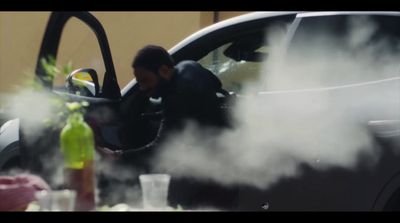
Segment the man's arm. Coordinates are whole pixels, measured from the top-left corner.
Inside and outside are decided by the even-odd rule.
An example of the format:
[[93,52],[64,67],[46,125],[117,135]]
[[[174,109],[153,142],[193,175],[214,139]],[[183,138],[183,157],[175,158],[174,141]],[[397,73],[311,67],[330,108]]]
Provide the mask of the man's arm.
[[137,163],[141,163],[142,162],[148,158],[154,153],[154,149],[158,147],[160,143],[165,137],[166,132],[166,128],[165,119],[162,119],[156,136],[154,140],[151,142],[141,147],[135,148],[123,149],[115,150],[111,150],[107,148],[98,148],[98,149],[102,155],[108,158],[113,160],[124,159]]

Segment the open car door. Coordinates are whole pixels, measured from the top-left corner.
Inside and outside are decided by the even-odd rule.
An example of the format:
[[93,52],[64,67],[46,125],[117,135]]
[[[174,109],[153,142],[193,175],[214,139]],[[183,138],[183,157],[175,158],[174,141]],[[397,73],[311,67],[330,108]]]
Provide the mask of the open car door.
[[37,61],[36,70],[36,74],[39,80],[48,88],[53,88],[53,84],[51,80],[46,79],[46,72],[40,59],[52,57],[57,61],[57,54],[59,49],[61,37],[63,33],[66,24],[71,18],[75,18],[82,22],[92,30],[97,38],[98,44],[100,48],[105,70],[102,87],[95,96],[108,99],[119,99],[121,96],[120,89],[118,85],[114,67],[112,58],[106,34],[101,24],[93,15],[88,12],[53,12],[50,17],[47,25]]
[[[106,34],[101,24],[93,15],[88,12],[53,12],[50,16],[47,24],[37,60],[36,69],[36,79],[48,91],[71,101],[87,101],[90,105],[88,111],[100,106],[112,110],[117,110],[121,96],[120,89],[118,85],[112,58]],[[104,72],[99,73],[102,81],[100,86],[96,70],[89,66],[81,67],[68,74],[67,80],[63,79],[60,86],[55,86],[54,79],[48,77],[43,59],[53,58],[56,64],[64,54],[60,50],[61,43],[70,37],[75,41],[76,36],[83,35],[81,30],[86,29],[86,33],[95,37],[90,40],[90,48],[93,44],[97,44],[100,51],[99,55],[96,59],[97,64],[102,63]],[[58,150],[60,129],[54,129],[54,126],[46,129],[40,135],[33,139],[24,134],[24,120],[21,120],[20,135],[20,150],[22,167],[32,172],[35,172],[44,177],[49,182],[54,173],[56,164],[50,165],[48,160],[53,160],[59,154]],[[79,55],[86,53],[90,55],[91,52],[86,52],[84,46],[88,44],[71,44],[76,47],[78,54],[72,55],[73,63],[82,59]],[[79,31],[77,32],[66,32],[66,27],[73,22],[79,25],[81,29],[71,29]],[[79,92],[79,86],[83,86],[83,89],[89,94],[80,94],[85,92]],[[74,82],[79,82],[76,86]]]

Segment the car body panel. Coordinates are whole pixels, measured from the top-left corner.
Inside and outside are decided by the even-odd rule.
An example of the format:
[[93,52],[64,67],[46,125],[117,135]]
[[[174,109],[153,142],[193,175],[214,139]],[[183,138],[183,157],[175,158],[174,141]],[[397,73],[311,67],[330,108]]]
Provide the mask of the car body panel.
[[20,126],[19,119],[13,119],[4,123],[0,128],[0,155],[1,153],[0,160],[0,169],[10,160],[18,156],[20,153],[18,149],[19,140],[19,136]]

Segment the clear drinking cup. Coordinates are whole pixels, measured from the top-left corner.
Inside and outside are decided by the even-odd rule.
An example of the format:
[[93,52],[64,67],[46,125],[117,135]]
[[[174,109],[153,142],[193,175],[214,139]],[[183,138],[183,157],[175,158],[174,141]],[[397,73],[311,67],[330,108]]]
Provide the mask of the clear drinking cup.
[[142,193],[143,208],[153,210],[164,210],[168,208],[168,191],[170,180],[170,175],[166,174],[144,174],[139,176]]
[[73,211],[74,209],[75,202],[76,196],[76,192],[72,190],[68,190],[66,189],[64,190],[59,190],[45,191],[45,190],[37,192],[35,194],[39,208],[40,211]]

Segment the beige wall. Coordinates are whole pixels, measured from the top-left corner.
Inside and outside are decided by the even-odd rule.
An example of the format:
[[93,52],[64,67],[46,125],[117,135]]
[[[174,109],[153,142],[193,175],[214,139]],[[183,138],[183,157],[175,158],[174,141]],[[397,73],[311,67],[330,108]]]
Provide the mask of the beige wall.
[[26,12],[22,13],[12,12],[0,12],[0,93],[9,91],[14,88],[17,84],[22,82],[27,79],[24,73],[33,70],[35,66],[37,54],[38,54],[46,22],[50,13],[46,12]]
[[132,73],[131,64],[134,54],[142,47],[147,44],[153,44],[160,45],[168,49],[187,36],[200,29],[200,25],[202,22],[202,14],[198,12],[146,12],[110,13],[100,12],[95,14],[103,24],[108,36],[120,87],[124,86],[133,78]]
[[[132,77],[132,72],[130,66],[132,58],[138,49],[147,44],[158,44],[168,49],[190,34],[204,27],[212,24],[214,12],[93,12],[103,25],[108,36],[119,83],[122,88]],[[0,12],[0,94],[9,93],[19,84],[28,79],[24,73],[32,73],[35,66],[37,56],[48,17],[50,12]],[[59,52],[60,64],[64,64],[71,59],[75,68],[83,66],[92,66],[97,69],[100,77],[102,72],[100,51],[94,36],[84,25],[70,25],[70,28],[65,30]],[[244,12],[219,12],[220,20],[246,13]]]
[[250,12],[241,11],[237,12],[239,11],[234,11],[226,12],[222,11],[220,12],[219,13],[219,21],[220,21],[231,18],[237,16],[242,15]]

